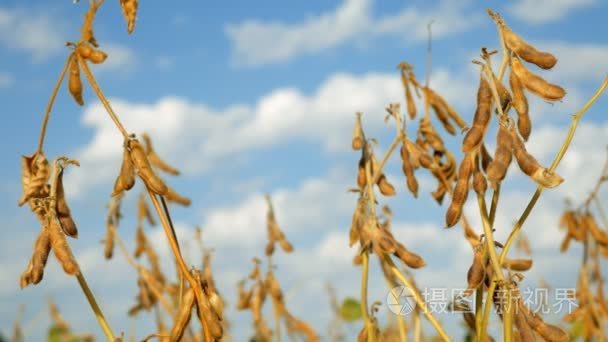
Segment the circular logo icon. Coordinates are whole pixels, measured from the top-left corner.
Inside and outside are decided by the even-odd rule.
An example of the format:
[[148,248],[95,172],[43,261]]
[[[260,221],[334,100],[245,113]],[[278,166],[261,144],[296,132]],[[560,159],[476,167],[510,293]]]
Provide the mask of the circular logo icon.
[[388,294],[386,300],[388,307],[390,311],[397,315],[406,315],[410,313],[414,310],[415,306],[415,301],[413,297],[410,293],[408,289],[403,286],[398,286],[391,289]]

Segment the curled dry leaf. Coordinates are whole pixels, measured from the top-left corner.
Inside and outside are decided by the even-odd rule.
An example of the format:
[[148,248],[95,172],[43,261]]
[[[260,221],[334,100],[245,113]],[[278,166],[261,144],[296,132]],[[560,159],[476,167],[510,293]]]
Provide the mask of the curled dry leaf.
[[50,169],[48,161],[42,152],[38,152],[30,156],[22,156],[22,182],[23,194],[18,203],[20,207],[32,198],[46,197],[49,193],[45,191],[45,186],[48,182],[50,174]]

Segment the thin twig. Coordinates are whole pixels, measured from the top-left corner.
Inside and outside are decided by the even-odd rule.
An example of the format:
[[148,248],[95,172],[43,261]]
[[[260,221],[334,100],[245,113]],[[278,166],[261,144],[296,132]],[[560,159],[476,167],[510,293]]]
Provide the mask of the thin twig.
[[420,307],[423,313],[432,325],[436,330],[440,337],[445,341],[451,341],[447,334],[439,322],[435,318],[430,311],[420,294],[416,289],[410,282],[401,272],[396,266],[390,257],[391,256],[385,255],[384,258],[385,261],[388,265],[391,271],[402,283],[410,292],[414,298],[418,307]]
[[110,327],[105,318],[101,309],[97,303],[95,298],[87,283],[85,278],[81,271],[75,275],[80,286],[88,301],[102,330],[106,336],[109,342],[114,342],[114,336]]
[[65,76],[67,70],[74,57],[72,53],[66,60],[65,64],[53,89],[49,100],[46,108],[40,132],[38,146],[36,153],[42,152],[48,123],[52,109],[56,96]]

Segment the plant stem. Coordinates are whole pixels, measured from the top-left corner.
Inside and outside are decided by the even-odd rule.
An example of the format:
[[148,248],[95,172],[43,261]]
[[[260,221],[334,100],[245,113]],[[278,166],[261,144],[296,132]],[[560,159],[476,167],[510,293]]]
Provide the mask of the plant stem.
[[504,280],[504,278],[495,246],[492,227],[490,225],[489,219],[486,214],[487,210],[484,197],[478,194],[477,196],[479,208],[483,225],[487,251],[495,274],[493,275],[500,280]]
[[501,185],[502,184],[498,183],[495,189],[494,188],[491,204],[489,215],[489,222],[492,227],[494,225],[497,207],[499,200]]
[[[603,82],[595,93],[582,108],[577,111],[574,115],[567,135],[561,147],[551,165],[548,172],[553,172],[557,168],[568,148],[574,136],[577,127],[580,120],[588,109],[592,106],[608,86],[608,77],[606,77]],[[509,236],[506,241],[500,257],[501,264],[503,262],[507,255],[511,245],[519,232],[544,189],[542,186],[538,186],[536,190],[519,219],[514,226]]]
[[77,54],[75,54],[79,64],[85,75],[90,85],[96,94],[114,123],[125,139],[129,139],[129,134],[121,123],[118,117],[113,110],[109,102],[103,93],[96,80],[87,63]]
[[[177,261],[177,263],[182,274],[190,284],[190,285],[194,292],[200,310],[204,309],[203,300],[203,292],[200,284],[192,275],[188,270],[188,268],[180,252],[177,240],[175,237],[174,229],[170,224],[168,219],[160,204],[156,195],[153,191],[148,188],[147,189],[149,196],[158,215],[173,253]],[[201,322],[205,337],[205,341],[213,341],[211,336],[205,320],[202,319]]]
[[64,66],[54,87],[51,94],[49,101],[48,101],[43,120],[40,132],[38,145],[37,152],[42,152],[47,128],[50,115],[56,96],[65,76],[65,74],[72,60],[74,55],[72,53],[67,59]]
[[367,299],[368,278],[369,268],[369,255],[367,249],[361,253],[362,259],[362,267],[361,290],[361,303],[360,301],[362,313],[364,320],[368,338],[367,340],[371,342],[375,341],[375,329],[373,323],[369,317]]
[[109,342],[114,342],[114,336],[111,329],[104,316],[103,313],[98,305],[94,296],[88,285],[84,276],[81,271],[75,275],[81,288],[91,307],[102,330],[106,336]]
[[[503,314],[503,341],[512,341],[513,323],[513,306],[510,293],[512,291],[508,290],[506,292],[506,300],[505,311]],[[505,299],[500,299],[503,300]]]
[[420,307],[422,311],[431,324],[436,330],[440,337],[445,341],[451,341],[447,334],[439,322],[435,318],[430,311],[427,306],[420,294],[417,290],[401,272],[396,266],[388,254],[383,257],[385,261],[388,265],[391,271],[402,283],[410,292],[414,298],[418,307]]

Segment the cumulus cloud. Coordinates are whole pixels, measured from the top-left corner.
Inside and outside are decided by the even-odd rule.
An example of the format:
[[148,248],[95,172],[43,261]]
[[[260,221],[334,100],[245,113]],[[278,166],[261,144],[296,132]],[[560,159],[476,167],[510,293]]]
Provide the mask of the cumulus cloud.
[[595,0],[519,0],[509,6],[509,11],[519,19],[534,24],[541,24],[560,20],[573,11],[591,7],[599,2]]
[[250,19],[240,23],[227,25],[225,30],[233,45],[233,57],[235,64],[243,66],[252,66],[286,61],[303,54],[313,54],[364,39],[389,35],[399,35],[410,41],[420,41],[426,39],[427,35],[426,27],[430,20],[434,20],[433,33],[435,39],[465,31],[476,25],[480,17],[465,12],[466,3],[450,1],[442,1],[435,7],[422,9],[414,5],[405,7],[394,14],[377,17],[372,16],[372,0],[346,0],[337,8],[295,23]]
[[61,26],[47,14],[31,10],[20,9],[0,8],[0,43],[9,49],[20,50],[31,54],[32,60],[36,62],[41,62],[65,49],[63,46],[63,36],[61,32]]

